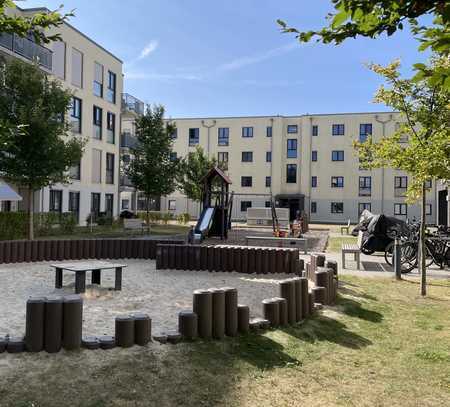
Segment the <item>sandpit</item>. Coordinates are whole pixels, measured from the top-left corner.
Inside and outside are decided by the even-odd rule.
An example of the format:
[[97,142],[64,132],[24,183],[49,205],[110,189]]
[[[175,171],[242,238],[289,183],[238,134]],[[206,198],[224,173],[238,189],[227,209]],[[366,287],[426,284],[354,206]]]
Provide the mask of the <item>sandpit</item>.
[[[262,275],[253,275],[233,273],[219,273],[203,271],[195,271],[155,270],[155,261],[147,260],[124,260],[128,266],[123,273],[122,291],[114,291],[114,271],[102,272],[102,286],[90,285],[90,273],[88,273],[86,293],[82,295],[84,299],[83,335],[114,335],[114,320],[116,316],[136,312],[147,312],[152,319],[153,331],[158,332],[177,329],[178,311],[192,309],[192,294],[195,289],[230,286],[238,289],[240,303],[249,305],[251,317],[262,317],[261,300],[278,295],[278,282],[291,276],[284,274]],[[65,295],[74,293],[74,273],[64,272],[64,289],[54,289],[54,273],[48,263],[23,263],[0,266],[0,336],[7,334],[16,336],[25,333],[25,302],[31,296],[44,296],[52,294]]]

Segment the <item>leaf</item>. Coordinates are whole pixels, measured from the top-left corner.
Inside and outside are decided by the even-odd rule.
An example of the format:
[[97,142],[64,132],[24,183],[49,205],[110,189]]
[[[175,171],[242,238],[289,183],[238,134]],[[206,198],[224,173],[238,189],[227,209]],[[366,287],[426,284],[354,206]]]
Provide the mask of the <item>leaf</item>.
[[349,13],[346,11],[342,11],[337,14],[334,17],[332,21],[331,26],[332,28],[336,28],[346,21],[349,17]]

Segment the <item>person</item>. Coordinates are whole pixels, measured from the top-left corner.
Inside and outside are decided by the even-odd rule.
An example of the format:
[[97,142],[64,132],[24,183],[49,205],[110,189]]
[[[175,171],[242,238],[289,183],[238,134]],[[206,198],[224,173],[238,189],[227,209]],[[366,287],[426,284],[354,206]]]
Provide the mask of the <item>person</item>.
[[297,237],[301,237],[302,229],[302,219],[301,214],[299,210],[297,210],[296,213],[296,215],[291,228],[291,232],[293,236],[294,237],[299,238]]

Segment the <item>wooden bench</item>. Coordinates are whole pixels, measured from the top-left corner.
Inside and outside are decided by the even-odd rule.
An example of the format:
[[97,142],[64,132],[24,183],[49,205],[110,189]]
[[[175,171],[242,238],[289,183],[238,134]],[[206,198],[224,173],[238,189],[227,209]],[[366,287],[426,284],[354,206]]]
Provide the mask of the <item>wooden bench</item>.
[[341,234],[342,236],[344,231],[345,231],[347,236],[349,234],[350,224],[350,220],[349,218],[347,225],[345,226],[341,226]]
[[295,246],[299,243],[302,245],[304,253],[306,254],[308,249],[308,243],[306,238],[288,238],[290,237],[285,238],[266,236],[245,236],[247,247],[250,241],[257,241],[255,240],[264,241],[268,241],[277,242],[279,245],[279,247],[290,247]]
[[348,254],[353,254],[354,256],[354,260],[356,261],[357,265],[357,269],[360,270],[361,263],[360,262],[360,248],[362,240],[362,232],[359,232],[358,237],[357,244],[346,243],[342,244],[341,252],[342,254],[342,268],[344,269],[346,268],[345,263],[345,255]]
[[63,285],[63,270],[75,272],[75,293],[77,294],[86,292],[86,271],[92,271],[91,280],[91,284],[101,284],[101,271],[107,269],[115,269],[115,290],[121,290],[122,286],[122,269],[128,266],[124,264],[112,263],[101,261],[92,261],[88,262],[62,263],[50,265],[55,269],[55,288],[60,289]]
[[146,226],[145,222],[144,222],[140,219],[124,219],[123,222],[123,226],[125,230],[141,230],[142,234],[143,233]]

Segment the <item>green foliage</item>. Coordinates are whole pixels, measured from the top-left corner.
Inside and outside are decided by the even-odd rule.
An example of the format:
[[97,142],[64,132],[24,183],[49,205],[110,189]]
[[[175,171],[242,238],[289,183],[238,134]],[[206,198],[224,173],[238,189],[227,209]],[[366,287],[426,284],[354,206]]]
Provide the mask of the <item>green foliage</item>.
[[73,16],[73,12],[61,15],[62,8],[46,13],[37,13],[30,17],[26,16],[15,15],[11,13],[6,14],[6,9],[10,8],[12,12],[16,6],[12,0],[0,0],[0,32],[15,34],[19,35],[21,37],[25,37],[31,34],[36,42],[41,43],[48,43],[48,42],[61,39],[59,34],[49,35],[45,33],[45,30],[59,26],[71,16]]
[[[332,0],[335,11],[327,16],[329,22],[328,26],[318,30],[301,31],[293,27],[289,27],[285,21],[277,20],[283,33],[293,33],[300,42],[308,42],[315,38],[318,42],[339,44],[350,38],[355,38],[359,36],[375,38],[383,34],[390,36],[399,30],[403,29],[408,22],[412,32],[420,43],[419,50],[431,49],[435,53],[448,56],[450,52],[450,2],[443,0]],[[450,90],[450,71],[447,67],[444,71],[433,71],[427,73],[436,81],[443,82]],[[420,24],[417,19],[426,15],[434,16],[432,22],[426,25]],[[416,66],[419,77],[426,73],[420,67]]]
[[194,201],[201,201],[203,192],[203,185],[201,181],[209,171],[217,165],[217,161],[214,157],[210,159],[204,152],[204,150],[199,146],[197,146],[194,152],[190,152],[187,156],[180,161],[180,168],[179,175],[177,179],[179,188],[188,198]]
[[[427,181],[433,179],[450,180],[450,89],[440,83],[435,83],[431,77],[423,77],[420,81],[400,78],[399,67],[400,62],[396,61],[386,67],[374,64],[370,65],[371,70],[384,77],[389,87],[381,86],[375,96],[375,102],[384,104],[401,113],[403,123],[393,135],[377,141],[370,138],[364,143],[356,142],[355,146],[363,165],[369,168],[389,167],[405,171],[412,175],[412,179],[408,186],[408,200],[412,202],[420,198],[422,194],[422,185]],[[445,57],[435,57],[425,69],[437,70],[450,67],[450,60]],[[408,135],[408,144],[399,143],[403,135]]]
[[190,214],[188,213],[182,213],[184,214],[179,214],[177,217],[177,222],[182,225],[185,225],[189,223],[190,219]]
[[137,120],[137,145],[132,150],[134,157],[130,164],[125,170],[126,174],[131,180],[132,184],[149,199],[153,196],[161,196],[168,195],[174,191],[176,186],[175,179],[178,169],[178,160],[171,159],[173,140],[171,136],[175,129],[173,123],[165,123],[164,118],[164,106],[158,105],[152,108],[148,108],[145,114]]
[[14,240],[21,239],[25,238],[27,231],[28,217],[26,213],[20,212],[0,212],[0,240]]
[[167,225],[170,220],[173,220],[174,216],[172,213],[166,212],[162,214],[162,221],[164,225]]

